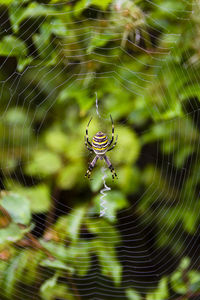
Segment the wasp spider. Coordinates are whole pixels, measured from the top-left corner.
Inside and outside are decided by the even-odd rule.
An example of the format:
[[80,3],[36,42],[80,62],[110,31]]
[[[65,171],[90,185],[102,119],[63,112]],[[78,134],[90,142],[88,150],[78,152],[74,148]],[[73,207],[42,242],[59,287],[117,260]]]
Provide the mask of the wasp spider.
[[114,124],[111,115],[110,116],[112,124],[112,137],[110,141],[109,141],[107,136],[103,133],[101,131],[95,134],[95,135],[92,140],[92,144],[89,140],[88,133],[88,128],[92,118],[90,120],[86,128],[86,131],[85,144],[88,150],[95,153],[96,155],[95,157],[89,165],[88,169],[85,175],[85,177],[91,178],[90,177],[91,173],[98,159],[102,160],[103,159],[104,159],[112,173],[112,178],[116,177],[117,179],[117,175],[110,161],[106,155],[106,153],[114,148],[117,142],[117,136],[115,143],[111,146],[113,142],[114,138]]

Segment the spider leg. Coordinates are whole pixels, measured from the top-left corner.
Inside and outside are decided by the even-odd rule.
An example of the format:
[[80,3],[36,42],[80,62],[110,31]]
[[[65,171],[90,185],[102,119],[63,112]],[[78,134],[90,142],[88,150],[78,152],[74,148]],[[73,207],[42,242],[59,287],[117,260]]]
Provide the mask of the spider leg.
[[112,136],[111,140],[109,144],[109,147],[112,143],[114,138],[114,125],[113,120],[111,114],[110,116],[112,124]]
[[116,137],[116,141],[115,142],[111,148],[106,151],[109,151],[111,150],[116,146],[117,142],[118,134]]
[[87,127],[86,128],[86,140],[90,147],[92,147],[92,145],[89,140],[88,132],[88,128],[90,123],[92,119],[93,118],[91,118],[88,123]]
[[117,175],[110,161],[106,155],[105,154],[104,158],[108,166],[112,173],[112,177],[114,181],[115,176],[117,179]]
[[88,150],[92,152],[93,152],[93,149],[88,146],[86,139],[86,137],[84,137],[85,139],[85,144]]
[[87,172],[86,171],[85,177],[91,178],[90,177],[91,173],[99,157],[97,156],[95,156],[95,157],[89,165]]

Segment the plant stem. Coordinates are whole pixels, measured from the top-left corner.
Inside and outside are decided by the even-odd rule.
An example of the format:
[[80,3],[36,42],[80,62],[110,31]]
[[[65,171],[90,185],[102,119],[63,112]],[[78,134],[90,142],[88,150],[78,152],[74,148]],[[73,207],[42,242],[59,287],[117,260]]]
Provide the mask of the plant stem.
[[59,196],[60,191],[57,186],[56,186],[53,191],[52,195],[52,199],[50,208],[46,218],[45,223],[44,236],[45,234],[51,226],[53,224],[55,217],[56,200],[60,197]]
[[0,210],[5,217],[7,217],[9,223],[10,221],[11,223],[11,219],[12,220],[10,215],[4,207],[0,205]]
[[192,293],[194,292],[189,292],[175,299],[176,300],[184,300],[186,298],[190,299],[191,298],[200,296],[200,292]]
[[50,260],[54,260],[55,259],[53,255],[45,248],[41,245],[41,244],[31,233],[27,233],[28,238],[31,240],[32,245],[41,250],[47,255]]

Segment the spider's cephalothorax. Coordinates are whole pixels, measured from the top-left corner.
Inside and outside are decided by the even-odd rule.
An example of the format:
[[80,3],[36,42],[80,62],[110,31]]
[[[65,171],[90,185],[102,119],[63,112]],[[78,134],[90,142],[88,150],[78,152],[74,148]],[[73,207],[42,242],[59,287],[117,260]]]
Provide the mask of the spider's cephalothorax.
[[117,142],[117,136],[115,143],[111,146],[113,142],[114,138],[114,126],[113,121],[111,116],[110,116],[112,124],[112,137],[110,141],[109,141],[107,137],[104,133],[100,132],[96,133],[92,140],[92,143],[90,143],[88,135],[88,128],[92,118],[90,120],[87,126],[86,131],[85,144],[88,150],[89,150],[95,153],[96,155],[92,162],[89,165],[89,167],[85,175],[86,177],[90,178],[91,172],[95,165],[98,159],[105,159],[106,162],[108,166],[112,173],[112,177],[114,180],[114,176],[117,177],[117,176],[111,163],[107,156],[104,154],[108,151],[112,150],[115,146]]

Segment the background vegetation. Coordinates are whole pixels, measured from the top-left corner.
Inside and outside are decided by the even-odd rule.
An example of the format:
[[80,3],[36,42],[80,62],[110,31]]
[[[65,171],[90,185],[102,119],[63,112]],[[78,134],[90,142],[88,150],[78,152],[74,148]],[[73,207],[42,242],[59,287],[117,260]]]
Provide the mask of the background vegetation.
[[[200,299],[199,221],[200,202],[199,197],[199,101],[200,97],[199,78],[200,71],[199,60],[200,31],[198,2],[177,0],[135,1],[124,0],[115,2],[110,0],[38,1],[2,0],[1,5],[0,60],[1,64],[0,73],[1,92],[0,101],[0,175],[1,183],[0,212],[0,289],[1,299],[120,299],[140,300],[189,299]],[[84,144],[85,128],[91,115],[90,137],[100,128],[110,136],[111,128],[109,117],[111,112],[118,136],[118,145],[109,155],[120,178],[113,183],[108,171],[106,182],[112,190],[106,194],[107,204],[106,216],[99,218],[100,189],[103,185],[100,161],[94,171],[90,182],[83,177],[93,156],[89,154]],[[97,92],[102,119],[98,118],[95,107],[95,92]]]

